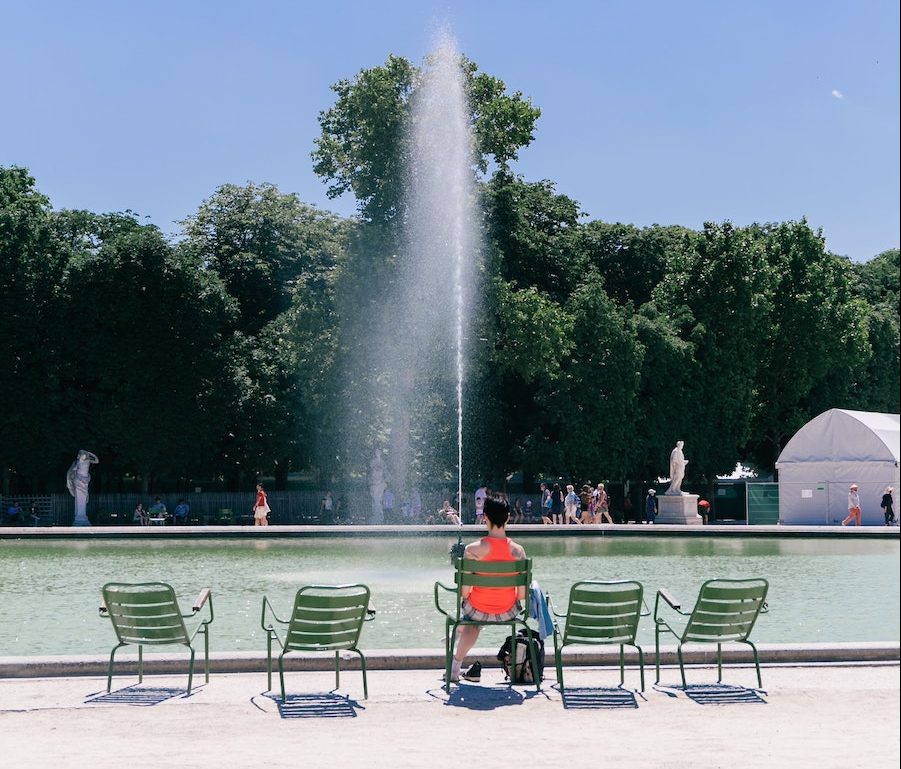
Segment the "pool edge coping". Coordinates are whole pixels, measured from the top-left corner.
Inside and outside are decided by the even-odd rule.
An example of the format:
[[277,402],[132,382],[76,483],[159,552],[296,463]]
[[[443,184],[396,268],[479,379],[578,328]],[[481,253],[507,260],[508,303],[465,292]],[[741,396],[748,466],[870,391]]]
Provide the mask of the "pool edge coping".
[[[901,663],[901,642],[849,642],[847,643],[757,644],[761,664],[813,665],[827,663]],[[108,656],[86,655],[50,655],[32,657],[0,656],[0,679],[88,676],[107,675],[109,660]],[[444,654],[439,650],[427,649],[365,650],[367,670],[440,670],[444,665]],[[210,673],[266,673],[266,657],[265,652],[210,652]],[[619,665],[619,651],[617,647],[569,648],[562,654],[565,666],[596,666]],[[144,656],[145,674],[186,673],[187,653],[179,654],[149,654]],[[325,671],[333,669],[334,659],[331,653],[318,655],[297,653],[285,657],[285,670],[306,671]],[[683,650],[684,661],[690,665],[716,665],[716,650],[714,646],[687,645]],[[740,644],[729,644],[723,646],[723,662],[732,664],[754,662],[750,648]],[[137,655],[126,654],[116,658],[115,675],[137,674]],[[476,648],[469,657],[490,666],[498,665],[494,652]],[[675,645],[661,645],[661,664],[673,665],[678,663]],[[342,669],[359,669],[359,660],[354,655],[342,659]],[[638,652],[627,648],[624,661],[630,666],[638,664]],[[553,665],[553,648],[549,638],[546,644],[546,667]],[[654,665],[654,649],[643,649],[645,666]],[[202,654],[198,654],[195,663],[195,673],[203,672]]]

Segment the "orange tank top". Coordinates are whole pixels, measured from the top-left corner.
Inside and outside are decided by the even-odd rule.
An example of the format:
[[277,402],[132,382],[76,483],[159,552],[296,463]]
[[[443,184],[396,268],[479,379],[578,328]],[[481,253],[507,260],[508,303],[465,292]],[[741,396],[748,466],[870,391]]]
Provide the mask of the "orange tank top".
[[[501,614],[510,610],[516,603],[516,587],[494,588],[489,588],[478,586],[473,586],[468,597],[470,603],[475,609],[490,614]],[[488,544],[489,550],[488,556],[481,560],[492,561],[512,561],[516,560],[510,551],[510,538],[483,537],[481,541]]]

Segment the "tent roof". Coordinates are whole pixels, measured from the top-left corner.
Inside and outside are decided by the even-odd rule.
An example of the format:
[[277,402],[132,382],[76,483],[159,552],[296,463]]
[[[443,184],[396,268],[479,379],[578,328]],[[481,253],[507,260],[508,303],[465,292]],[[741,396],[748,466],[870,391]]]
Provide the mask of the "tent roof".
[[901,417],[897,414],[831,409],[810,420],[788,442],[777,460],[777,467],[788,463],[852,461],[898,462],[901,443],[899,428]]

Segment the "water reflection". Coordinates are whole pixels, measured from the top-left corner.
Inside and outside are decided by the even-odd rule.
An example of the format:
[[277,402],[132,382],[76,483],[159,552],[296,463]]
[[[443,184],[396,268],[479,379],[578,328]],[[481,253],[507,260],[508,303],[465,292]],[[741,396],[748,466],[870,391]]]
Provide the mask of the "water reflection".
[[[363,643],[365,648],[442,648],[442,626],[433,606],[432,585],[437,580],[450,581],[449,539],[404,537],[379,539],[86,541],[56,542],[17,540],[0,544],[0,654],[107,654],[115,641],[109,621],[96,617],[101,585],[109,581],[167,581],[174,586],[182,605],[188,605],[202,586],[212,587],[217,617],[211,629],[211,647],[217,651],[264,649],[265,637],[259,628],[260,602],[265,593],[281,612],[288,612],[297,588],[303,584],[364,582],[370,586],[378,615],[364,630]],[[686,604],[693,602],[702,583],[709,578],[763,576],[770,580],[770,613],[760,619],[754,639],[761,642],[899,641],[899,589],[897,579],[885,578],[899,573],[898,540],[711,539],[639,536],[626,538],[597,537],[528,538],[522,541],[533,560],[535,577],[561,607],[565,605],[570,585],[579,578],[636,579],[643,583],[650,604],[658,587],[665,586]],[[653,625],[647,618],[640,625],[639,640],[647,648],[653,646]]]

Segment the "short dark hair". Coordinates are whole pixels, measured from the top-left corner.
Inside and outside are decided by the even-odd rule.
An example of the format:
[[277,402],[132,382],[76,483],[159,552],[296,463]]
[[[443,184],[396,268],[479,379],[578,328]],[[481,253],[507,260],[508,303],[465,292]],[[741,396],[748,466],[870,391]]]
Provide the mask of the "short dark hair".
[[510,510],[508,500],[504,495],[492,492],[488,494],[484,502],[483,510],[484,514],[494,527],[503,527],[507,522]]

